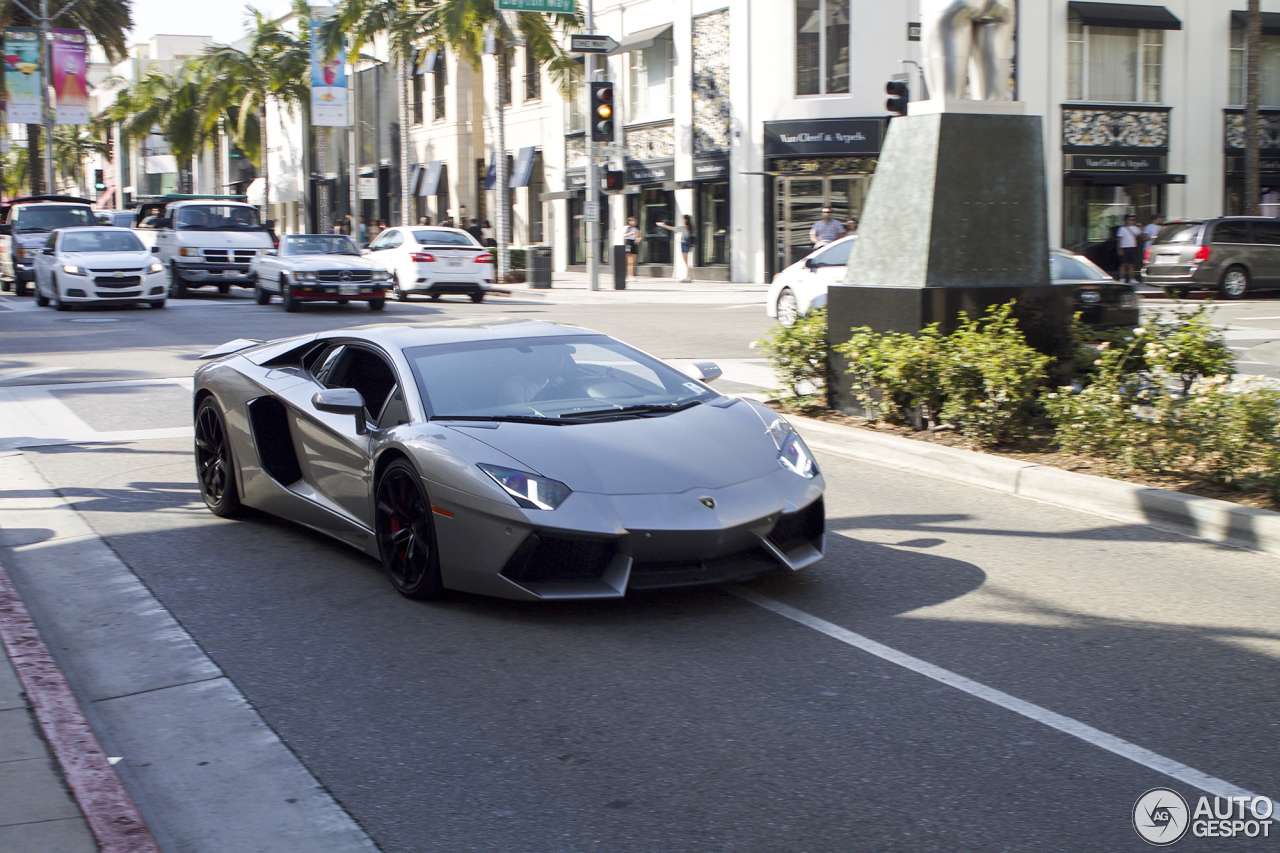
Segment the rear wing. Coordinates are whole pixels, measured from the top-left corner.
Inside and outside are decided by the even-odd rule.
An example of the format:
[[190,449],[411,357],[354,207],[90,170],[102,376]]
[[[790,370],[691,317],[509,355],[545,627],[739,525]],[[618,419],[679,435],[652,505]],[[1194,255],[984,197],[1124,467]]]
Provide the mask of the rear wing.
[[230,341],[211,350],[199,356],[199,359],[204,360],[217,358],[228,355],[263,344],[265,341],[258,339],[245,339],[241,338]]

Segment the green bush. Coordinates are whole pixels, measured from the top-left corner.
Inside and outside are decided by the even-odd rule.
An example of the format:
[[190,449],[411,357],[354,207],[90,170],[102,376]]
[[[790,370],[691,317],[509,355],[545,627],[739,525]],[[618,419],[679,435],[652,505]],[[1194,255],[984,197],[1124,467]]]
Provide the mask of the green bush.
[[508,249],[509,270],[527,270],[527,254],[525,249]]
[[990,308],[982,319],[962,318],[959,329],[944,337],[935,323],[916,335],[874,332],[865,327],[854,330],[851,340],[835,348],[849,360],[855,395],[870,416],[894,422],[916,423],[929,429],[949,424],[978,447],[991,446],[1026,435],[1037,390],[1044,381],[1050,358],[1034,350],[1017,327],[1012,303]]
[[756,344],[765,352],[769,364],[785,386],[774,392],[782,401],[801,406],[824,405],[829,373],[826,314],[825,309],[816,309],[801,317],[791,326],[778,325]]

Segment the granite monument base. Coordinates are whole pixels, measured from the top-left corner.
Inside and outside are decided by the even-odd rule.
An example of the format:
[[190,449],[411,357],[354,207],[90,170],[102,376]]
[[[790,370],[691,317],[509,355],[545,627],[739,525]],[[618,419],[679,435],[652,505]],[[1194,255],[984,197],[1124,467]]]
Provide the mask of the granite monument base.
[[[935,321],[945,335],[959,327],[961,314],[981,318],[988,308],[1017,300],[1014,312],[1019,327],[1032,347],[1056,360],[1050,367],[1050,380],[1056,384],[1064,384],[1070,380],[1073,341],[1071,331],[1075,301],[1073,287],[1057,285],[910,288],[842,285],[828,288],[828,340],[832,345],[850,340],[852,329],[865,326],[878,332],[917,333]],[[852,391],[847,359],[832,350],[830,362],[833,376],[828,391],[828,405],[849,414],[863,415],[863,410]]]

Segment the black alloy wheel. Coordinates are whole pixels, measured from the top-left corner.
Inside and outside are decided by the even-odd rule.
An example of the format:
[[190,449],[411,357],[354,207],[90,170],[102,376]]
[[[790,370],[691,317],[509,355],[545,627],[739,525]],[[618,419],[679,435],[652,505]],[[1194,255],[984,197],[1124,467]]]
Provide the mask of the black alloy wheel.
[[236,481],[232,454],[222,415],[213,397],[206,397],[197,408],[195,419],[195,456],[197,476],[202,497],[210,510],[220,517],[229,518],[238,514],[241,508]]
[[280,279],[281,297],[284,310],[289,313],[295,313],[299,311],[301,307],[300,301],[293,295],[290,283],[286,277],[282,275]]
[[396,459],[386,468],[378,480],[376,490],[375,524],[379,555],[384,569],[396,590],[410,599],[425,600],[437,597],[443,592],[431,506],[416,470],[405,459]]

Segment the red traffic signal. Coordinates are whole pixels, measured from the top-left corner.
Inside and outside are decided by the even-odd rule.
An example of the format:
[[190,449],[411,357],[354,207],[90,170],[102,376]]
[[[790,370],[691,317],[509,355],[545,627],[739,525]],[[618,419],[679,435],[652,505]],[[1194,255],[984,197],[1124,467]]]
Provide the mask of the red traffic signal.
[[625,187],[625,172],[620,170],[607,170],[605,173],[605,190],[612,192],[622,191]]

